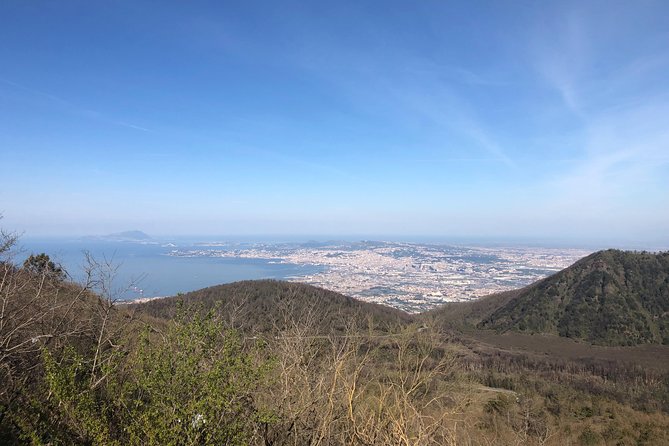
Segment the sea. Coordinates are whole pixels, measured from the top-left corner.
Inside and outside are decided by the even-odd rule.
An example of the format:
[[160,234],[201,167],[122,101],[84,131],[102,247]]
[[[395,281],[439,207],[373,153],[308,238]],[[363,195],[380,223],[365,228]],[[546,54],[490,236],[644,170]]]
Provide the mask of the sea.
[[215,285],[242,280],[269,279],[289,279],[293,277],[315,274],[321,271],[319,266],[282,263],[277,259],[251,259],[228,257],[180,257],[167,255],[174,250],[185,250],[202,249],[203,245],[208,249],[227,249],[243,247],[245,242],[226,242],[224,246],[208,246],[209,241],[198,239],[178,239],[142,241],[116,241],[79,238],[21,238],[18,243],[15,261],[20,263],[31,254],[44,253],[63,267],[73,281],[81,282],[85,279],[86,251],[99,263],[112,266],[114,273],[112,288],[118,300],[131,300],[142,298],[171,296]]
[[[83,282],[86,263],[84,253],[88,252],[98,263],[110,265],[115,269],[112,286],[114,297],[121,300],[171,296],[211,286],[243,280],[271,279],[286,280],[315,275],[324,271],[325,266],[287,263],[281,259],[241,258],[237,256],[192,256],[170,255],[173,251],[183,252],[205,250],[234,250],[280,243],[297,244],[301,246],[316,246],[338,240],[380,240],[419,243],[486,247],[511,246],[576,247],[559,241],[497,240],[476,239],[456,240],[391,238],[387,236],[376,238],[350,236],[345,239],[334,236],[323,236],[318,238],[273,236],[247,238],[230,236],[226,237],[181,236],[181,237],[150,238],[146,240],[114,240],[98,237],[20,237],[15,262],[20,263],[31,254],[46,253],[50,258],[63,267],[73,281]],[[489,262],[492,256],[465,259],[478,264]],[[602,248],[593,246],[591,251]]]

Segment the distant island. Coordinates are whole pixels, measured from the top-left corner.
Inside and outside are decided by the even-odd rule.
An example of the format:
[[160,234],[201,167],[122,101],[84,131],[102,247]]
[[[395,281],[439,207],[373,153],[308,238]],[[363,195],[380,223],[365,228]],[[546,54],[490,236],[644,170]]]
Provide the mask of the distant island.
[[86,239],[110,241],[147,241],[152,239],[152,237],[142,231],[138,230],[130,230],[121,232],[104,235],[89,236],[83,237]]

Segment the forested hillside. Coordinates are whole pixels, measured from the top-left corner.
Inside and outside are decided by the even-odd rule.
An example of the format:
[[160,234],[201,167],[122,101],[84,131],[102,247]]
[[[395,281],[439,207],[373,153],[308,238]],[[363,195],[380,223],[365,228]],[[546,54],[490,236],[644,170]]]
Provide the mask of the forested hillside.
[[609,250],[595,253],[577,262],[570,267],[536,283],[522,289],[487,297],[475,302],[460,304],[449,304],[433,312],[434,316],[448,325],[467,324],[483,329],[492,329],[500,332],[511,331],[552,334],[605,345],[669,344],[669,253],[646,253]]
[[297,323],[318,321],[317,328],[323,334],[345,331],[353,326],[362,327],[370,325],[376,327],[392,327],[410,322],[412,318],[409,314],[386,306],[365,302],[330,291],[305,284],[271,280],[260,280],[256,281],[244,281],[210,287],[170,298],[158,299],[143,303],[129,306],[129,308],[154,317],[170,319],[174,317],[180,305],[191,305],[206,311],[212,310],[226,319],[231,325],[248,332],[261,333],[284,329]]

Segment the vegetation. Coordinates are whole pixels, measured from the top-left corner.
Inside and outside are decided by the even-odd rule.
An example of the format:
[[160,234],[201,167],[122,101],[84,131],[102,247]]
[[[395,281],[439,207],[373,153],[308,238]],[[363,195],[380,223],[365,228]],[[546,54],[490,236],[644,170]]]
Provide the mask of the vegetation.
[[455,320],[450,312],[460,315],[459,321],[466,321],[483,329],[552,334],[603,345],[669,344],[669,252],[657,254],[609,250],[596,253],[581,260],[572,266],[558,273],[521,290],[490,297],[468,305],[451,305],[437,311],[435,316],[446,322]]
[[55,279],[62,280],[66,279],[66,274],[60,265],[54,263],[46,253],[36,254],[32,254],[24,261],[23,268],[31,273],[39,275],[45,275]]
[[411,317],[407,313],[377,304],[363,302],[337,293],[308,285],[271,280],[259,280],[257,281],[244,281],[211,287],[169,298],[154,300],[130,307],[144,314],[163,319],[173,319],[180,304],[196,304],[206,311],[213,310],[226,319],[228,324],[251,333],[266,333],[291,327],[299,321],[307,319],[318,321],[318,330],[320,334],[343,333],[353,322],[359,326],[370,323],[375,326],[390,327],[411,321]]
[[[88,257],[87,280],[78,286],[52,274],[50,269],[15,265],[10,255],[14,237],[3,233],[0,287],[0,444],[166,445],[215,444],[242,445],[454,445],[669,444],[669,366],[642,368],[633,362],[602,358],[585,360],[558,353],[552,357],[483,342],[465,330],[445,329],[444,316],[437,312],[417,317],[308,286],[271,281],[245,282],[210,288],[182,296],[133,305],[119,305],[110,291],[114,268]],[[484,318],[494,307],[487,302],[477,317]],[[503,297],[510,303],[518,296],[512,293]],[[465,312],[469,321],[476,319],[472,312]]]
[[104,380],[94,379],[90,361],[69,349],[55,359],[48,350],[44,352],[45,388],[47,392],[49,422],[30,432],[30,438],[38,442],[66,438],[70,443],[99,444],[247,444],[257,423],[263,419],[261,411],[255,406],[253,391],[257,389],[264,374],[264,365],[255,363],[254,349],[245,349],[237,333],[225,329],[211,317],[197,314],[191,317],[184,314],[161,336],[152,336],[148,330],[143,332],[134,351],[117,350],[104,369]]

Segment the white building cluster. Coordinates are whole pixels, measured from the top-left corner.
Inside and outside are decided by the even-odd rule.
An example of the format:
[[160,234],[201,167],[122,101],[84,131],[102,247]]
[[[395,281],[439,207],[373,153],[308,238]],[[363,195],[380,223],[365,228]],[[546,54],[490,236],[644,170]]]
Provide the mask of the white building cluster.
[[423,311],[444,302],[469,300],[493,293],[521,287],[563,269],[590,252],[576,249],[532,248],[517,247],[501,248],[459,247],[439,245],[387,242],[335,243],[313,247],[305,245],[265,244],[227,250],[225,244],[213,244],[197,250],[182,251],[176,250],[170,254],[177,256],[202,256],[270,259],[279,262],[323,267],[321,272],[310,275],[292,277],[288,279],[318,286],[368,301],[380,303],[410,311]]

